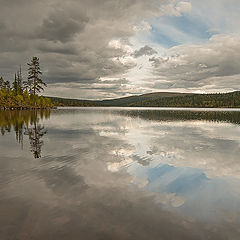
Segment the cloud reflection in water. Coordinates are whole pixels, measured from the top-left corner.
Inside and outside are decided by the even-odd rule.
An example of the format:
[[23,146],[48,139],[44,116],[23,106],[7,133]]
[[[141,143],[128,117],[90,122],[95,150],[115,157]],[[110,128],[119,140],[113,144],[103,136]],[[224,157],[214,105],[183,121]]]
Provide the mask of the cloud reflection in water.
[[[0,182],[0,203],[2,216],[0,222],[3,227],[0,235],[3,239],[7,236],[23,239],[46,239],[50,237],[56,239],[192,239],[238,239],[240,220],[238,210],[240,206],[238,148],[240,142],[239,127],[236,123],[202,121],[178,119],[158,119],[155,113],[142,115],[141,111],[102,109],[86,109],[62,110],[51,111],[50,119],[40,120],[48,132],[41,138],[44,142],[41,158],[34,160],[29,148],[24,147],[23,151],[14,143],[13,132],[0,138],[1,173]],[[148,120],[144,115],[155,115]]]

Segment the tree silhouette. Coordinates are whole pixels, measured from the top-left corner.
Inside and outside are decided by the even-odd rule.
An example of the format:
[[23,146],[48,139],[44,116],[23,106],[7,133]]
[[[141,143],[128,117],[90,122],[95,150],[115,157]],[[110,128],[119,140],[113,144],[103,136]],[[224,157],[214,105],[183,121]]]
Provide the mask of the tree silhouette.
[[46,86],[45,87],[47,86],[46,82],[45,84],[41,78],[40,80],[40,75],[42,75],[40,68],[39,58],[35,57],[33,57],[30,63],[28,63],[29,68],[28,69],[28,80],[26,84],[25,82],[25,86],[28,88],[29,92],[35,96],[37,93],[42,91],[45,89],[42,87]]
[[42,125],[38,123],[38,121],[37,112],[34,112],[34,114],[31,119],[32,122],[31,127],[26,127],[25,134],[26,135],[28,135],[30,143],[30,147],[31,151],[33,154],[34,158],[41,158],[41,150],[44,143],[41,139],[47,132]]
[[0,77],[0,90],[4,88],[4,81],[2,77]]
[[14,130],[16,134],[16,139],[19,144],[21,144],[21,148],[23,149],[23,135],[24,125],[24,121],[18,121],[18,119],[16,119],[15,122],[14,126]]
[[13,90],[15,95],[19,94],[18,93],[18,89],[17,76],[15,72],[14,82],[13,80],[12,86],[12,90]]
[[3,88],[7,90],[10,90],[11,89],[10,84],[10,82],[8,80],[4,82]]
[[23,86],[23,81],[22,74],[21,65],[20,68],[18,72],[17,73],[17,94],[22,95],[23,93],[23,88],[22,84]]

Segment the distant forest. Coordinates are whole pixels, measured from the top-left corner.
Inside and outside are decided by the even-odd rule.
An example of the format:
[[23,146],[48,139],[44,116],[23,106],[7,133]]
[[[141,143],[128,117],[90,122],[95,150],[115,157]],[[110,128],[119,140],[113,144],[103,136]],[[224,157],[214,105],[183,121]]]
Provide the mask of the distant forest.
[[50,97],[52,103],[56,106],[82,106],[80,107],[89,106],[105,106],[128,107],[180,107],[213,108],[240,108],[240,91],[236,91],[228,93],[208,94],[195,94],[173,93],[158,93],[146,94],[138,96],[134,96],[116,99],[98,101],[94,101],[71,99],[66,99],[62,98]]
[[156,99],[152,99],[143,101],[139,101],[131,104],[128,106],[140,106],[149,107],[147,106],[156,107],[189,107],[210,108],[225,108],[223,107],[235,108],[240,107],[240,92],[231,92],[233,93],[217,94],[195,94],[183,96],[169,97],[165,97]]

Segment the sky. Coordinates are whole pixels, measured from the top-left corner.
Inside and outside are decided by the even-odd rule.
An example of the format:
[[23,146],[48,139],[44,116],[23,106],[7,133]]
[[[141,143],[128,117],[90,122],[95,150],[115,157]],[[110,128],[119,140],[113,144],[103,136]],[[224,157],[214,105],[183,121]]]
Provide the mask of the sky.
[[26,79],[27,64],[33,56],[39,57],[43,74],[42,78],[48,85],[43,95],[83,99],[102,99],[122,97],[153,92],[186,92],[203,93],[224,92],[240,90],[240,35],[239,20],[240,2],[236,0],[105,0],[43,0],[39,1],[31,0],[0,0],[0,75],[6,80],[12,81],[14,74],[21,66]]

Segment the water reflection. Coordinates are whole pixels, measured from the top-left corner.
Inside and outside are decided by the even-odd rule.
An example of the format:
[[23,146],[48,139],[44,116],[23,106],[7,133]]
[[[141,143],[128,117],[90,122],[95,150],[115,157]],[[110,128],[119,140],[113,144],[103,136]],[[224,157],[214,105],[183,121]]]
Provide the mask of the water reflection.
[[41,149],[44,144],[42,138],[48,131],[43,128],[45,127],[38,122],[41,120],[50,118],[50,110],[46,110],[26,111],[27,110],[19,111],[15,111],[7,110],[0,112],[0,121],[1,133],[3,137],[6,132],[10,132],[12,129],[15,133],[17,142],[23,147],[23,136],[26,135],[29,137],[30,150],[33,154],[34,158],[41,158]]
[[139,109],[135,111],[120,111],[121,114],[126,115],[133,117],[139,117],[146,120],[163,121],[191,121],[196,120],[200,121],[204,120],[212,122],[225,122],[237,124],[240,124],[240,111],[218,111],[209,110],[205,111],[200,109],[197,110],[199,111],[193,110],[192,111],[185,109],[184,111],[182,110],[143,110]]
[[32,126],[33,127],[27,127],[24,133],[26,135],[28,135],[31,148],[31,152],[33,153],[34,158],[40,158],[41,156],[41,149],[43,145],[43,140],[40,139],[48,132],[45,129],[44,131],[44,126],[42,126],[35,121]]
[[[240,124],[240,109],[217,109],[191,108],[193,109],[185,108],[184,109],[178,108],[173,109],[169,108],[136,108],[109,108],[111,107],[105,108],[97,108],[91,107],[93,108],[79,108],[73,109],[75,108],[68,109],[67,112],[71,112],[71,114],[78,113],[79,111],[87,113],[98,112],[100,113],[104,111],[106,113],[117,115],[127,116],[133,118],[140,118],[145,120],[158,121],[175,121],[173,122],[180,121],[194,121],[194,120],[198,121],[221,122],[225,122],[229,123]],[[66,109],[60,109],[57,114],[62,114],[66,112]]]
[[[65,109],[53,110],[50,118],[41,117],[39,113],[31,118],[39,120],[21,122],[21,113],[19,118],[20,126],[15,128],[13,124],[6,124],[5,135],[0,138],[0,222],[1,226],[0,239],[69,239],[201,239],[239,239],[240,219],[240,166],[239,162],[240,148],[240,137],[239,114],[234,112],[212,113],[178,112],[123,109],[85,109]],[[15,139],[15,131],[7,132],[11,129],[22,129],[23,146],[29,146],[20,150]],[[39,158],[33,161],[33,154]],[[31,137],[25,135],[29,130]],[[7,120],[14,117],[4,116]],[[46,129],[37,128],[44,125]],[[37,152],[40,146],[41,154]]]

